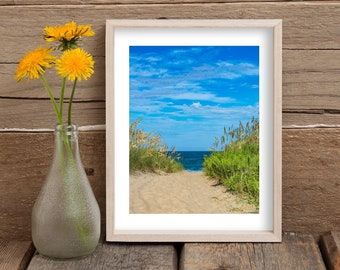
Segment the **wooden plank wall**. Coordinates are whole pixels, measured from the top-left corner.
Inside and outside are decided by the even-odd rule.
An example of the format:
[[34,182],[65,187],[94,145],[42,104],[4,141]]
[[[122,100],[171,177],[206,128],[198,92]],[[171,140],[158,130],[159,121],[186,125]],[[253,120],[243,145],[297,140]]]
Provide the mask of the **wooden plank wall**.
[[[154,19],[158,18],[181,19],[283,19],[283,202],[283,230],[310,232],[317,236],[325,231],[340,229],[340,58],[340,1],[297,1],[187,0],[69,0],[56,1],[48,0],[1,0],[0,5],[0,187],[0,238],[30,240],[30,216],[32,206],[43,181],[51,157],[53,134],[46,129],[52,129],[56,121],[46,93],[43,88],[40,81],[31,81],[17,84],[13,79],[16,66],[23,54],[43,43],[41,33],[43,26],[61,24],[74,20],[83,24],[91,23],[96,33],[95,38],[89,38],[84,42],[86,49],[93,54],[96,62],[95,75],[88,81],[80,83],[74,107],[74,120],[81,126],[94,125],[94,130],[81,132],[80,146],[84,164],[90,174],[90,180],[101,207],[103,224],[105,220],[105,131],[102,127],[105,123],[105,19]],[[51,87],[59,87],[59,81],[54,81]]]

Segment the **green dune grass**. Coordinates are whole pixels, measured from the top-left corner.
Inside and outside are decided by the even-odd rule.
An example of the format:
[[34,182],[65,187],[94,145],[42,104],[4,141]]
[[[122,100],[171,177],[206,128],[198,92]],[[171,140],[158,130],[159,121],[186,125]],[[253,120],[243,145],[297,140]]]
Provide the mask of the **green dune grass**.
[[215,137],[215,142],[210,155],[205,157],[203,165],[205,173],[212,178],[218,179],[220,183],[224,185],[231,191],[242,195],[258,208],[259,206],[259,120],[254,118],[244,126],[241,122],[238,128],[234,128],[230,127],[229,129],[224,128],[224,134],[219,138]]
[[130,172],[138,171],[151,172],[165,172],[169,173],[176,172],[184,170],[183,165],[178,161],[179,157],[174,148],[170,152],[167,145],[163,143],[161,139],[161,135],[154,135],[153,132],[148,133],[143,130],[138,128],[141,121],[139,120],[134,122],[130,125],[129,136],[129,168]]

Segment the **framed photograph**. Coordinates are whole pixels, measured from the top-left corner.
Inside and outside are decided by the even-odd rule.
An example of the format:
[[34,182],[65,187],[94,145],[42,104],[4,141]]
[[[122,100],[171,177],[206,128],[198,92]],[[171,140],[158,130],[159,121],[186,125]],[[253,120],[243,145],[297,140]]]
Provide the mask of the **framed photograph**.
[[107,241],[147,242],[281,242],[281,169],[282,53],[282,20],[106,20],[106,199]]

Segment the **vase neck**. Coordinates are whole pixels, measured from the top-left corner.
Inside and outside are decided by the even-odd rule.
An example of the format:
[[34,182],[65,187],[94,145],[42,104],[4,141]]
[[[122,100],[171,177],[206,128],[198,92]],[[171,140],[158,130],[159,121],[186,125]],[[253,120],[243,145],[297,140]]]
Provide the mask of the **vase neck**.
[[55,136],[62,139],[66,139],[71,140],[73,141],[78,139],[79,129],[78,131],[78,126],[74,124],[69,125],[65,124],[61,124],[63,125],[56,125],[55,132]]
[[78,136],[79,131],[77,125],[57,125],[55,129],[54,136],[55,134],[55,153],[57,154],[56,158],[60,158],[60,154],[64,153],[65,156],[73,159],[75,158],[77,159],[79,155]]

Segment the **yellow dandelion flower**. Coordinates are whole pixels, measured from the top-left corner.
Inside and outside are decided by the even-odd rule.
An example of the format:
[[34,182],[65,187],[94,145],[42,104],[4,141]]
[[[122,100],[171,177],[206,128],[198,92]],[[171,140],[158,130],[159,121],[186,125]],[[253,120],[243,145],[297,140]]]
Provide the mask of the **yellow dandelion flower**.
[[83,79],[87,80],[94,72],[94,62],[91,55],[81,48],[75,48],[77,49],[69,50],[65,51],[61,57],[56,62],[56,68],[59,74],[63,77],[67,77],[71,81],[79,80]]
[[19,83],[23,78],[32,79],[38,79],[40,75],[42,75],[45,71],[45,69],[51,67],[55,63],[56,57],[51,55],[52,50],[54,49],[47,47],[44,48],[40,47],[31,51],[24,56],[20,62],[17,68],[15,78]]
[[80,38],[84,36],[92,36],[95,34],[91,28],[91,24],[85,25],[77,25],[73,20],[72,22],[59,26],[46,26],[44,29],[44,39],[49,42],[58,41],[69,41]]

